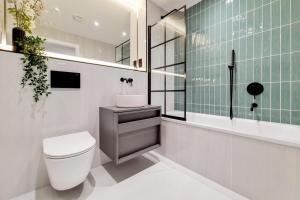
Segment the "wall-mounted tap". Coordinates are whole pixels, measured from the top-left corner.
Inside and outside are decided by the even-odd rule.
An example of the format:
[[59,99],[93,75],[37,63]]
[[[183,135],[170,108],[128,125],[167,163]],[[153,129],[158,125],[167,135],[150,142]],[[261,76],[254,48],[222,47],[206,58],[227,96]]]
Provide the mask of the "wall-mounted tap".
[[122,83],[125,82],[128,84],[128,83],[131,84],[132,87],[133,79],[131,78],[125,78],[121,77],[120,80]]
[[255,110],[253,109],[258,107],[258,104],[256,103],[252,103],[251,106],[250,110],[253,112]]

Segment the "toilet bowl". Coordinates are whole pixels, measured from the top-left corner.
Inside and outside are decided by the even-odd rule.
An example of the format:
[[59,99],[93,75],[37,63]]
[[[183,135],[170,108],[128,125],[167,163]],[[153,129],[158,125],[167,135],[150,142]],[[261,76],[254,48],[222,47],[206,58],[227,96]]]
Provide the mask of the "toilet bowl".
[[83,182],[86,178],[91,168],[92,163],[94,155],[96,141],[87,131],[72,134],[49,138],[43,139],[43,149],[44,157],[48,174],[52,187],[57,190],[65,190],[70,189],[78,185]]

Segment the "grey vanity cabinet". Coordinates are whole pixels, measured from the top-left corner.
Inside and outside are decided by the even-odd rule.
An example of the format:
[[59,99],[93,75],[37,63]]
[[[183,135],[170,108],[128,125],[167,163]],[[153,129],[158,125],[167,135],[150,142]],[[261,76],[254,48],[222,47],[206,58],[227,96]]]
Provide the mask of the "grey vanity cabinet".
[[160,131],[161,117],[161,108],[156,106],[146,106],[142,108],[128,108],[106,107],[100,107],[100,148],[107,156],[111,158],[116,165],[120,164],[142,154],[159,147],[161,144],[161,135]]

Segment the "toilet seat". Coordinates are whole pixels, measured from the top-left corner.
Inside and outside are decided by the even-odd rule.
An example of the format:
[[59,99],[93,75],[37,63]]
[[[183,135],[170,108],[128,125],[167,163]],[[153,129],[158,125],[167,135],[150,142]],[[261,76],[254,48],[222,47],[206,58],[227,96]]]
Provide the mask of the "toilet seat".
[[73,157],[78,156],[85,153],[89,151],[95,147],[96,141],[87,131],[83,131],[85,132],[78,132],[80,133],[66,135],[50,138],[44,139],[43,142],[43,151],[46,158],[51,159],[61,159]]

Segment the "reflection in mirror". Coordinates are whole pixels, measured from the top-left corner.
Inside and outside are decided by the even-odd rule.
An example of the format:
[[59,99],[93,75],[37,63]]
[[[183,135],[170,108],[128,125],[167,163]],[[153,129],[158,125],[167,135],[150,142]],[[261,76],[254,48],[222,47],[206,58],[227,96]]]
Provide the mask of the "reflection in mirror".
[[[69,56],[73,56],[115,63],[126,65],[132,65],[137,58],[138,54],[138,35],[137,31],[139,15],[141,5],[145,5],[146,0],[62,0],[43,0],[44,8],[40,17],[36,23],[32,34],[46,38],[45,47],[47,52],[51,52]],[[12,45],[12,29],[15,27],[13,17],[7,13],[6,40],[6,44]],[[3,14],[3,5],[1,5],[0,14]],[[7,7],[13,6],[7,0]]]

